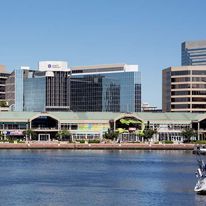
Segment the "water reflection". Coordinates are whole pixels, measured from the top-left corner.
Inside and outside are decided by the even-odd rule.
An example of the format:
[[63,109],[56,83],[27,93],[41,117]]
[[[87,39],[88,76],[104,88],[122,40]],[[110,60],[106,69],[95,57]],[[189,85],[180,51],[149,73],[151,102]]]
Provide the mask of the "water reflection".
[[189,151],[135,151],[99,150],[95,151],[83,150],[78,151],[66,150],[0,150],[0,163],[1,171],[0,180],[1,182],[0,187],[1,205],[8,205],[81,205],[129,205],[205,205],[206,197],[196,195],[193,190],[196,181],[194,173],[196,169],[196,161],[194,155]]

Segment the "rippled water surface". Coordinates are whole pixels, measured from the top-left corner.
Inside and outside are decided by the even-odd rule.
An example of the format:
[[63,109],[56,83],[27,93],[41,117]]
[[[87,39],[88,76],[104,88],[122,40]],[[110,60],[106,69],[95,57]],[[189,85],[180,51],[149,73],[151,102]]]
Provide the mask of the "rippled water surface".
[[140,206],[145,205],[206,205],[206,196],[201,196],[197,195],[192,191],[196,182],[195,171],[197,167],[195,157],[190,151],[110,151],[103,150],[93,151],[51,150],[0,150],[0,205],[15,205],[24,206],[35,205],[48,206],[79,205],[126,206],[136,205]]

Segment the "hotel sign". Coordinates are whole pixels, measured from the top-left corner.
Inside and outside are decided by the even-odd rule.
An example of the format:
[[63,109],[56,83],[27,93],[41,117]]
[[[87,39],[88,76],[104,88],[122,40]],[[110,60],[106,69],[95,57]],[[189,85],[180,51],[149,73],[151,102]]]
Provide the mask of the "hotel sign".
[[39,64],[39,70],[42,71],[56,71],[68,69],[68,63],[64,61],[40,61]]

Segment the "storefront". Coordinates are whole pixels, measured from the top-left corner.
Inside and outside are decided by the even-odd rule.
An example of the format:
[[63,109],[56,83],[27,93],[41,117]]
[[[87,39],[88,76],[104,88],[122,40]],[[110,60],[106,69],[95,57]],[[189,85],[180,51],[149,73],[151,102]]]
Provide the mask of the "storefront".
[[206,140],[206,114],[190,113],[139,113],[124,113],[102,112],[61,112],[50,112],[46,113],[28,112],[0,112],[0,123],[1,139],[5,139],[8,137],[14,139],[26,139],[38,141],[49,141],[56,140],[59,132],[64,131],[69,131],[72,141],[89,139],[87,140],[102,139],[105,132],[109,131],[118,131],[121,141],[132,142],[141,142],[145,140],[141,137],[144,132],[145,128],[149,128],[155,130],[156,132],[151,139],[151,141],[162,141],[167,140],[175,142],[182,142],[183,138],[181,132],[186,129],[191,128],[197,132],[197,139]]

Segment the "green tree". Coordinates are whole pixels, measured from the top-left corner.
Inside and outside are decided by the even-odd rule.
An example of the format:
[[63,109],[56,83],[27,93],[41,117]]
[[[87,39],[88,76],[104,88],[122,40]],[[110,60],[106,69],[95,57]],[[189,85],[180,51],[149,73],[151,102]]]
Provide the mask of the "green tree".
[[26,138],[26,141],[29,141],[27,140],[31,141],[35,136],[36,138],[36,134],[32,129],[28,129],[23,132],[23,133]]
[[189,128],[184,129],[181,133],[181,134],[183,137],[185,142],[190,142],[191,141],[191,137],[195,137],[194,136],[196,137],[196,132],[191,128],[187,129]]
[[0,103],[0,107],[8,107],[7,102],[5,100],[1,100]]
[[69,139],[71,136],[71,134],[69,130],[63,130],[59,131],[56,135],[56,137],[61,141],[67,139]]
[[112,140],[117,139],[119,132],[110,130],[109,128],[107,133],[106,131],[106,133],[102,136],[106,139],[111,139]]
[[152,138],[155,133],[156,135],[157,131],[149,128],[146,128],[143,132],[142,136],[143,136],[145,140],[148,140]]
[[0,133],[0,140],[4,140],[4,134],[2,133]]

